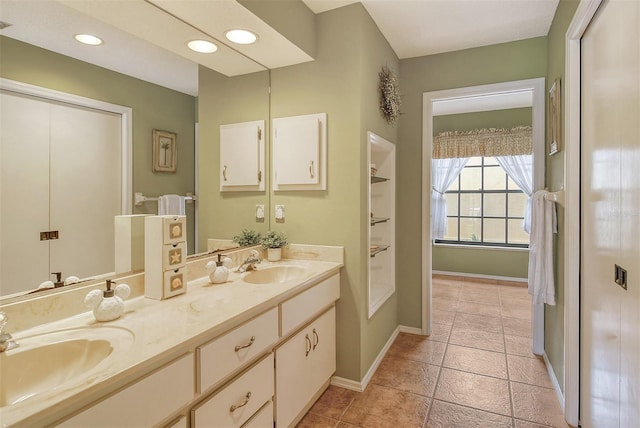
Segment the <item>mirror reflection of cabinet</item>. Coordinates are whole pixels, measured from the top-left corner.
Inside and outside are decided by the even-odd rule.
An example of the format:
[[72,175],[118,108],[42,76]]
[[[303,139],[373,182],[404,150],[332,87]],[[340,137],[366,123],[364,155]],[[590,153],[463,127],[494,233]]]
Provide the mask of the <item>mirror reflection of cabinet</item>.
[[369,253],[368,316],[371,317],[395,291],[395,145],[371,132],[368,132],[369,162],[371,169],[369,183]]
[[264,120],[243,123],[220,125],[220,191],[242,191],[266,190],[263,177],[265,166]]
[[[52,278],[51,272],[60,271],[63,278],[73,275],[84,278],[114,270],[114,245],[113,232],[114,216],[122,213],[122,117],[118,114],[47,100],[42,98],[2,91],[0,95],[1,129],[0,228],[0,278],[3,296],[24,290],[24,283],[35,285]],[[58,239],[41,240],[41,232],[58,231]]]
[[325,113],[300,116],[279,118],[273,120],[273,190],[326,190],[326,173],[327,169],[326,152],[327,141],[326,136],[326,130],[327,117]]

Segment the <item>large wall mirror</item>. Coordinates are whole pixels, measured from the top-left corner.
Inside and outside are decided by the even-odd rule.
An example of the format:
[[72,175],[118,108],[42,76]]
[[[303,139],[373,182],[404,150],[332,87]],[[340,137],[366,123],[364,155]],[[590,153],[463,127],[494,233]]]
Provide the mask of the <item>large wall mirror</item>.
[[[215,23],[197,22],[207,18],[176,2],[134,0],[127,2],[54,1],[30,2],[3,0],[0,21],[11,24],[0,33],[0,78],[60,92],[128,109],[130,131],[120,129],[120,136],[130,134],[130,149],[92,159],[80,161],[73,154],[94,139],[85,135],[65,157],[66,162],[59,167],[53,157],[47,157],[37,148],[21,147],[12,159],[13,165],[5,165],[5,146],[1,158],[3,174],[2,181],[2,250],[0,254],[0,298],[28,293],[44,281],[56,279],[50,272],[62,272],[62,279],[73,274],[83,279],[113,273],[113,212],[101,225],[89,224],[88,219],[93,217],[87,207],[99,208],[105,200],[118,198],[116,214],[157,214],[157,196],[168,194],[196,194],[196,203],[186,203],[189,254],[207,251],[207,238],[229,238],[247,228],[265,231],[270,227],[268,190],[219,192],[219,131],[221,125],[255,121],[269,122],[269,69],[220,41],[221,37],[206,25],[227,30],[237,22],[224,23],[224,16],[237,17],[248,12],[234,3],[233,7],[242,9],[237,13],[217,14],[210,9],[207,16],[216,16]],[[30,221],[34,213],[50,214],[49,203],[43,208],[35,204],[51,198],[62,200],[59,216],[72,218],[69,228],[82,224],[86,240],[85,247],[72,246],[64,265],[55,260],[65,252],[60,244],[55,248],[45,241],[48,249],[22,253],[19,273],[9,278],[11,247],[4,245],[6,235]],[[20,157],[62,169],[67,176],[64,187],[54,192],[47,183],[37,191],[20,194],[17,181],[30,182],[34,175],[15,163]],[[176,135],[177,160],[175,172],[153,172],[153,130],[166,131]],[[115,197],[100,187],[84,192],[78,205],[65,204],[61,196],[71,194],[91,176],[106,174],[105,170],[125,179],[122,193]],[[72,37],[83,28],[97,28],[104,39],[104,46],[78,46]],[[219,47],[212,55],[184,51],[187,41],[195,38],[211,40]],[[86,118],[68,122],[62,119],[60,128],[71,135]],[[28,98],[14,87],[3,84],[3,100],[9,97]],[[121,113],[108,111],[115,128],[123,127]],[[34,111],[26,109],[20,127],[30,127]],[[265,206],[265,220],[256,221],[256,206]],[[101,260],[95,267],[86,269],[87,263],[80,260],[79,253],[89,260]],[[16,189],[10,201],[3,196],[9,183]],[[68,102],[39,99],[35,100],[64,107]],[[79,109],[104,113],[98,103],[93,107]],[[135,201],[134,193],[141,193],[146,199]],[[109,232],[98,241],[97,230]],[[57,228],[48,221],[44,231]],[[123,68],[115,68],[112,64],[114,58]],[[61,230],[56,244],[62,243],[63,234]],[[268,143],[268,127],[262,137]],[[269,173],[265,170],[262,177],[268,181]],[[128,161],[131,165],[131,174],[127,177]],[[6,175],[21,170],[23,175]],[[206,2],[213,8],[216,2]]]

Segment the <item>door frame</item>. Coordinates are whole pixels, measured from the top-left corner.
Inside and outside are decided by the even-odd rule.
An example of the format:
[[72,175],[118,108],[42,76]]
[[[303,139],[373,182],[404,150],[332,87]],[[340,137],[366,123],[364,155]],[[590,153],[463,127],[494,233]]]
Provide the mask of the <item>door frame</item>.
[[565,238],[564,258],[565,262],[564,276],[565,298],[564,325],[564,415],[567,422],[575,427],[579,425],[580,384],[580,256],[581,248],[580,235],[581,221],[576,223],[575,218],[580,218],[581,155],[581,132],[580,127],[581,105],[581,39],[603,0],[581,0],[566,34],[565,51],[565,125],[564,129],[565,153],[565,208],[564,212]]
[[121,116],[121,164],[122,168],[121,187],[121,214],[131,214],[132,212],[132,137],[132,108],[85,97],[25,83],[4,78],[0,78],[0,89],[6,91],[73,105],[117,114]]

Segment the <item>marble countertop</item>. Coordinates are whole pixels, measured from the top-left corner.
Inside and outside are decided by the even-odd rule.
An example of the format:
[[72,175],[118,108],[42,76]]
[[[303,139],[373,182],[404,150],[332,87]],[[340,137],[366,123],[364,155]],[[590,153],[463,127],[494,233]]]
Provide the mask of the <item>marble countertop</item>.
[[[274,264],[292,264],[304,266],[306,271],[303,277],[286,282],[270,284],[252,284],[242,281],[243,274],[233,271],[225,284],[211,284],[207,276],[188,282],[187,293],[161,301],[140,297],[125,301],[125,312],[121,318],[108,322],[97,322],[91,311],[51,323],[42,325],[14,334],[14,340],[19,343],[24,339],[26,348],[47,344],[53,340],[49,333],[89,334],[93,337],[99,337],[109,327],[122,331],[122,341],[115,347],[114,354],[81,377],[13,405],[0,408],[0,421],[2,426],[49,424],[124,386],[144,374],[153,370],[194,349],[209,340],[299,293],[314,284],[339,272],[343,264],[339,262],[308,260],[283,260],[275,263],[263,262],[257,266],[258,271]],[[21,347],[9,352],[21,352]]]

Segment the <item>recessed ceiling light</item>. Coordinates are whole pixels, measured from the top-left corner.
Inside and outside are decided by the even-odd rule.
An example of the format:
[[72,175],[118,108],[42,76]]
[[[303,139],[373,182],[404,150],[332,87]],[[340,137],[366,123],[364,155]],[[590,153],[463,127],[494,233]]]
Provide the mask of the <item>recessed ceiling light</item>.
[[89,45],[99,45],[103,44],[103,40],[96,36],[89,34],[76,34],[74,37],[78,42]]
[[239,44],[243,44],[245,45],[254,43],[257,39],[257,35],[251,31],[240,29],[234,29],[226,32],[225,35],[228,40],[235,43]]
[[201,53],[212,53],[217,51],[218,47],[213,43],[209,41],[203,40],[192,40],[187,43],[187,46],[192,50]]

